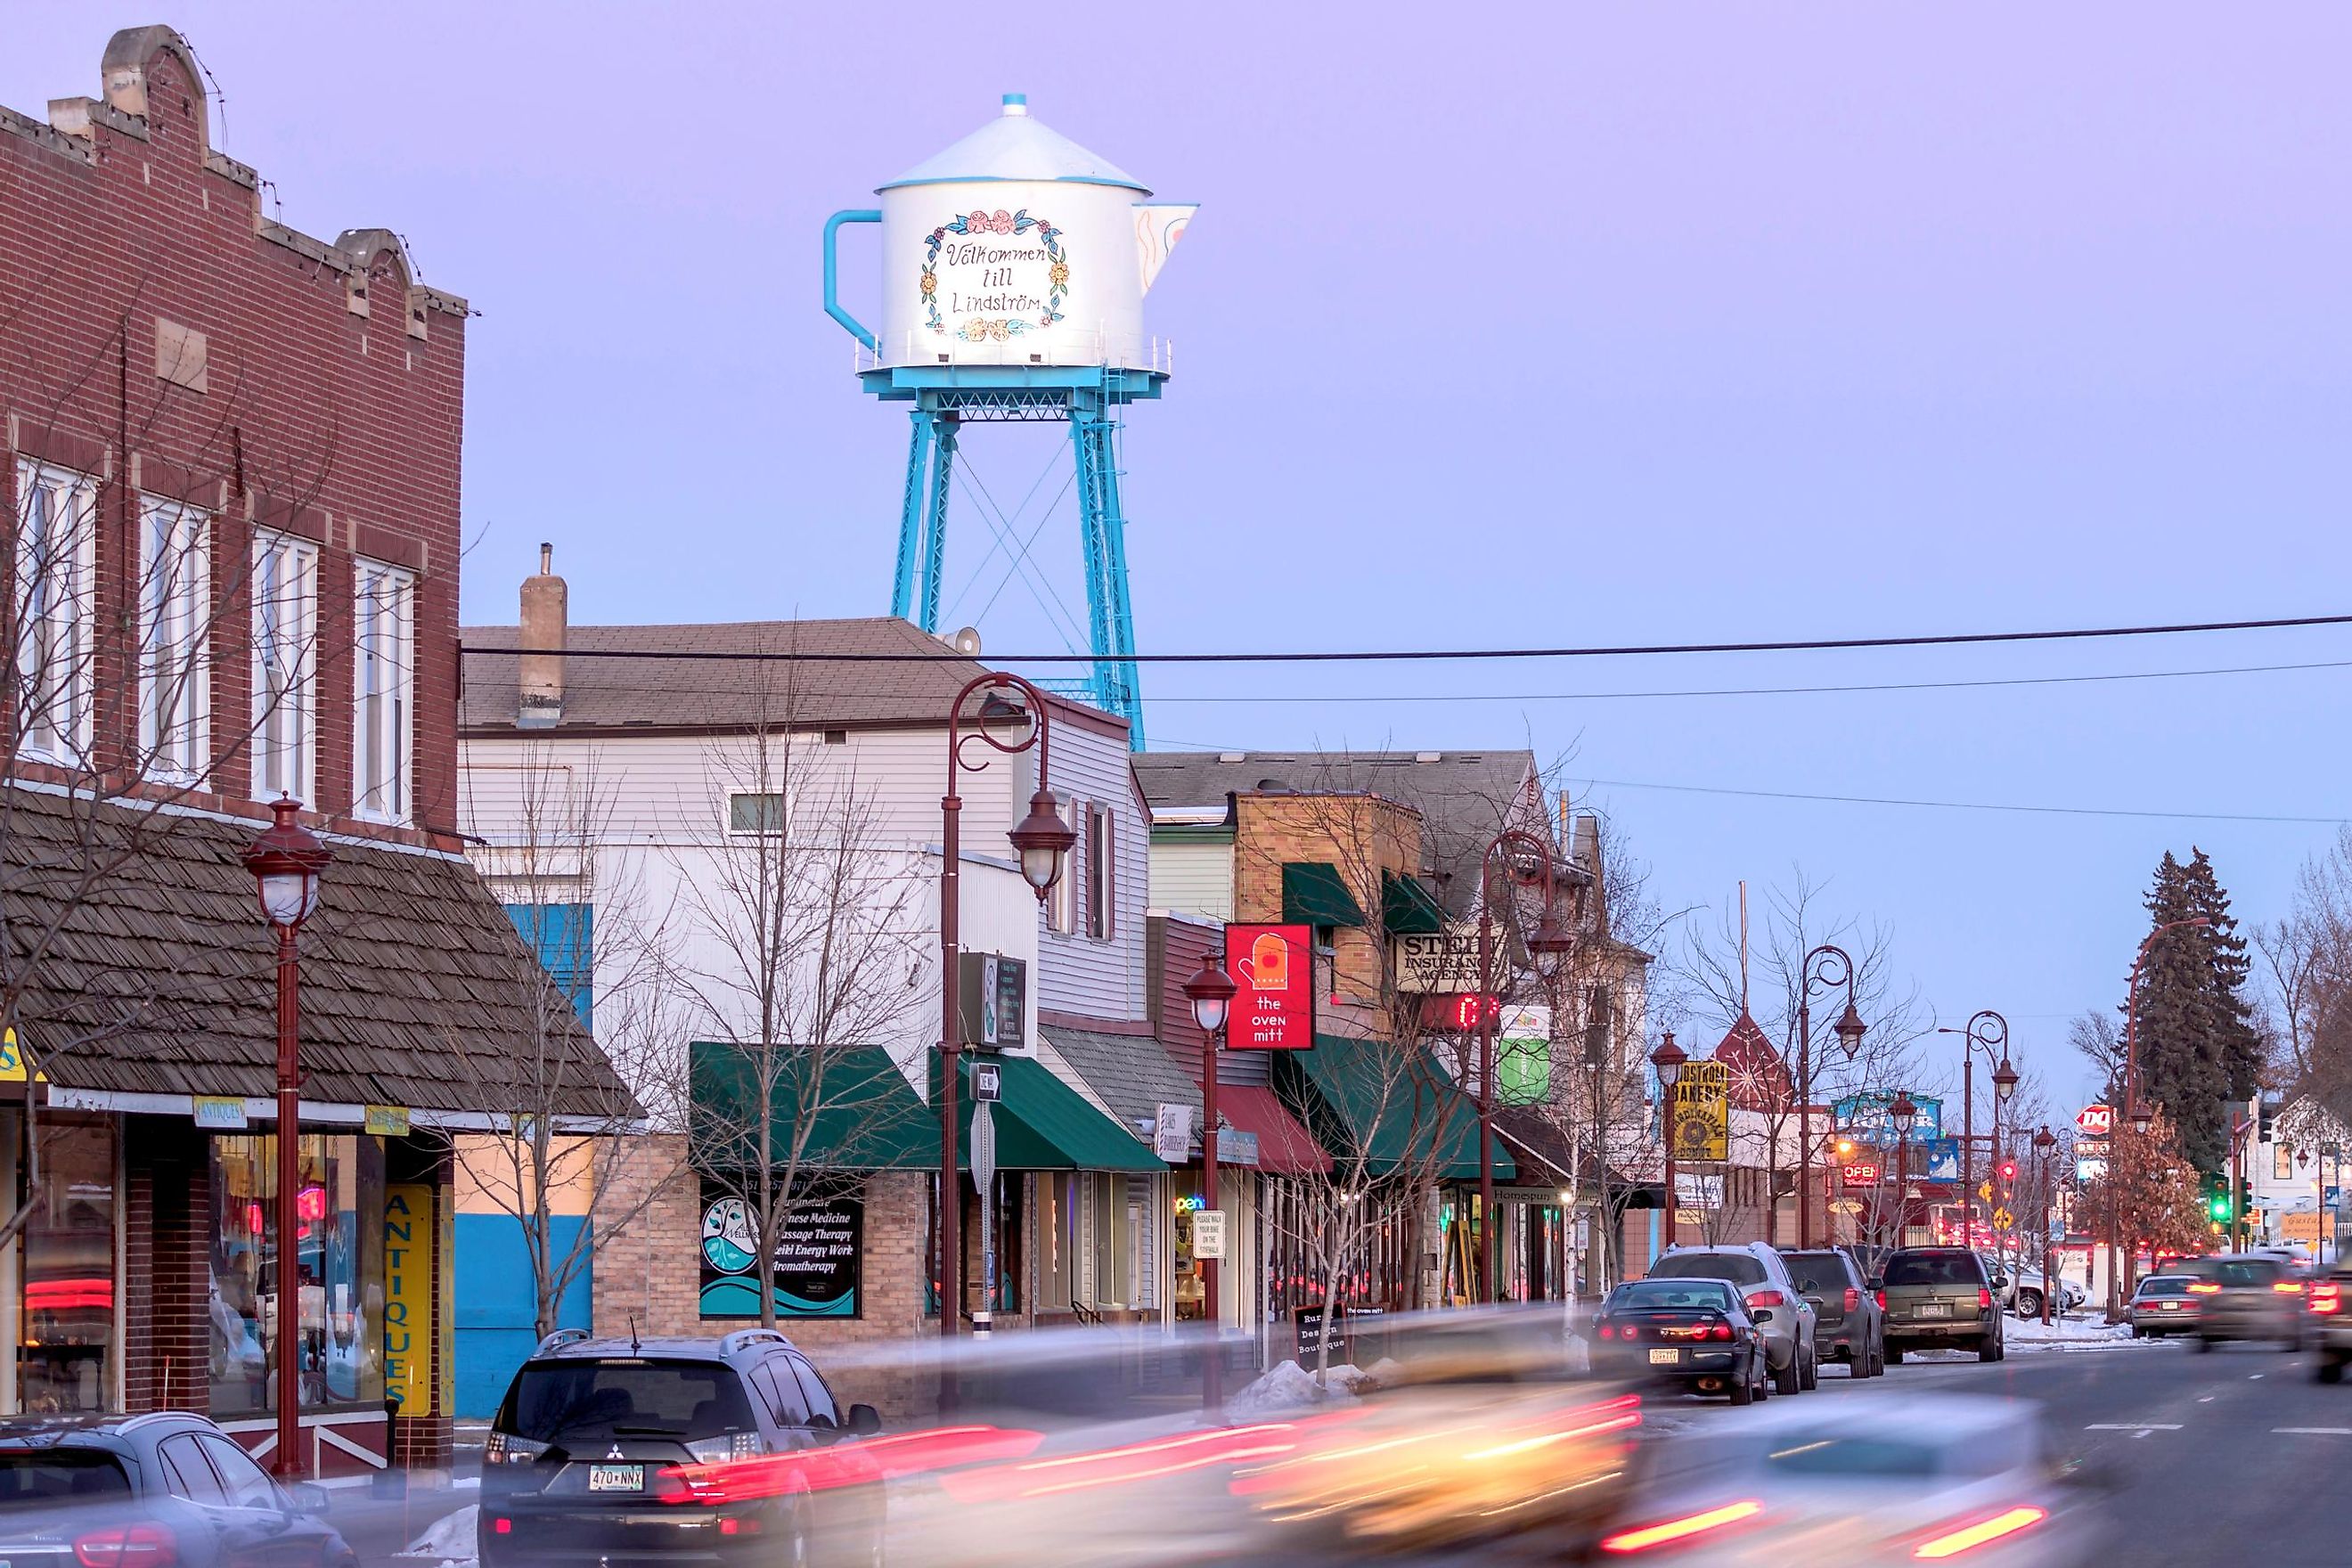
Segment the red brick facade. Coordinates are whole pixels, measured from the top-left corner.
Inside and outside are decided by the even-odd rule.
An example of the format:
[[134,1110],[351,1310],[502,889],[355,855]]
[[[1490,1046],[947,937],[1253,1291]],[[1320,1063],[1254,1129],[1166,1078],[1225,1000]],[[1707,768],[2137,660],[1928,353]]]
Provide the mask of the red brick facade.
[[258,175],[208,145],[205,95],[183,44],[163,27],[119,33],[106,54],[101,97],[56,100],[47,121],[0,108],[0,490],[16,514],[16,458],[38,458],[97,479],[100,626],[95,730],[99,760],[121,757],[133,719],[129,592],[142,495],[184,502],[213,513],[212,738],[215,769],[205,803],[237,811],[251,784],[243,741],[251,724],[251,617],[246,568],[257,523],[320,543],[315,806],[329,826],[368,835],[386,830],[350,820],[353,744],[352,633],[354,560],[362,555],[415,570],[413,823],[428,839],[454,848],[457,812],[455,715],[460,464],[467,314],[464,301],[416,285],[398,238],[384,229],[351,229],[331,246],[273,223]]

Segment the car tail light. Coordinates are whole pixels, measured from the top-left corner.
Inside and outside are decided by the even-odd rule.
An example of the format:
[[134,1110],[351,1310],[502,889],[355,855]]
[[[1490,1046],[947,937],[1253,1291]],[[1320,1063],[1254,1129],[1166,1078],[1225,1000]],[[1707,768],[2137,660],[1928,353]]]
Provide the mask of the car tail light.
[[532,1464],[547,1452],[549,1445],[493,1429],[486,1439],[484,1459],[488,1466]]
[[1876,1305],[1883,1311],[1886,1306],[1885,1291],[1882,1289],[1873,1290],[1874,1298]]
[[1993,1304],[1992,1293],[1989,1289],[1980,1287],[1978,1298],[1978,1309],[1981,1311],[1990,1310]]
[[2220,1293],[2221,1286],[2215,1283],[2200,1281],[2189,1284],[2188,1289],[2189,1294],[2202,1296]]
[[82,1568],[167,1568],[177,1562],[176,1540],[169,1529],[152,1523],[138,1523],[105,1528],[79,1534],[72,1540],[72,1552]]
[[687,1450],[695,1458],[708,1464],[746,1459],[757,1457],[763,1451],[764,1446],[759,1433],[739,1431],[687,1443]]
[[2284,1294],[2302,1294],[2304,1288],[2300,1281],[2284,1280],[2273,1283],[2273,1292]]
[[1622,1555],[1680,1542],[1739,1522],[1761,1513],[1764,1505],[1757,1500],[1745,1500],[1710,1510],[1622,1531],[1604,1538],[1600,1543],[1601,1552]]
[[1843,1306],[1844,1312],[1851,1313],[1858,1310],[1861,1293],[1857,1288],[1848,1287],[1843,1290]]
[[1786,1299],[1783,1294],[1776,1289],[1767,1289],[1749,1294],[1746,1299],[1750,1307],[1764,1308],[1776,1308],[1785,1305]]
[[1615,1339],[1617,1331],[1615,1325],[1604,1319],[1596,1324],[1598,1337],[1604,1340]]
[[1707,1338],[1718,1341],[1730,1341],[1734,1336],[1731,1325],[1727,1321],[1718,1321],[1707,1331]]
[[2341,1310],[2340,1287],[2334,1284],[2314,1285],[2308,1299],[2308,1307],[2313,1313],[2334,1314]]
[[509,1517],[495,1516],[489,1521],[492,1532],[502,1535],[512,1533],[512,1521]]
[[2047,1510],[2025,1504],[1928,1539],[1913,1551],[1914,1559],[1935,1561],[1950,1559],[1993,1542],[2006,1539],[2047,1519]]

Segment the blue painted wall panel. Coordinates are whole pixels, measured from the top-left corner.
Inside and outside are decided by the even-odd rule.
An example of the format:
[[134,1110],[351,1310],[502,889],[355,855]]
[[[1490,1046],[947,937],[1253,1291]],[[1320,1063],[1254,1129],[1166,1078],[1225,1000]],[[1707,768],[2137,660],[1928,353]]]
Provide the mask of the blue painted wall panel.
[[[515,1372],[536,1346],[535,1301],[529,1256],[518,1220],[505,1214],[460,1214],[455,1217],[455,1295],[456,1415],[466,1419],[493,1416]],[[588,1268],[583,1267],[560,1302],[557,1327],[591,1327],[592,1292]],[[551,1219],[553,1249],[561,1257],[587,1220],[561,1215]]]

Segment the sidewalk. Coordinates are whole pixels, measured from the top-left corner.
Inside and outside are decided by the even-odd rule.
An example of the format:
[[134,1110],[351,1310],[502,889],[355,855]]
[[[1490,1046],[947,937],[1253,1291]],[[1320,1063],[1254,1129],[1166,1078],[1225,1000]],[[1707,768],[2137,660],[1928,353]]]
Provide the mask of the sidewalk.
[[445,1518],[478,1501],[484,1423],[462,1423],[456,1436],[454,1463],[447,1468],[411,1470],[398,1473],[404,1485],[390,1492],[383,1489],[389,1478],[333,1486],[325,1517],[341,1532],[365,1568],[416,1568],[417,1559],[403,1560],[397,1555]]

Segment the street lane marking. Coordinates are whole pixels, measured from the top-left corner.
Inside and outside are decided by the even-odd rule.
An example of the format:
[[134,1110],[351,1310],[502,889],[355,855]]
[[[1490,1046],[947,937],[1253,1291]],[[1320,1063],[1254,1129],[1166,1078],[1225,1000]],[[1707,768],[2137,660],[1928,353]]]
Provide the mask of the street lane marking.
[[2209,1403],[2213,1401],[2216,1396],[2210,1395],[2200,1396],[2197,1402],[2201,1403]]
[[2259,1373],[2250,1374],[2249,1380],[2260,1380],[2266,1374]]
[[2181,1424],[2147,1423],[2104,1423],[2087,1425],[2084,1429],[2090,1431],[2127,1431],[2143,1434],[2156,1430],[2175,1431],[2182,1429]]
[[2352,1427],[2337,1426],[2289,1426],[2271,1429],[2273,1434],[2302,1435],[2323,1435],[2352,1436]]

